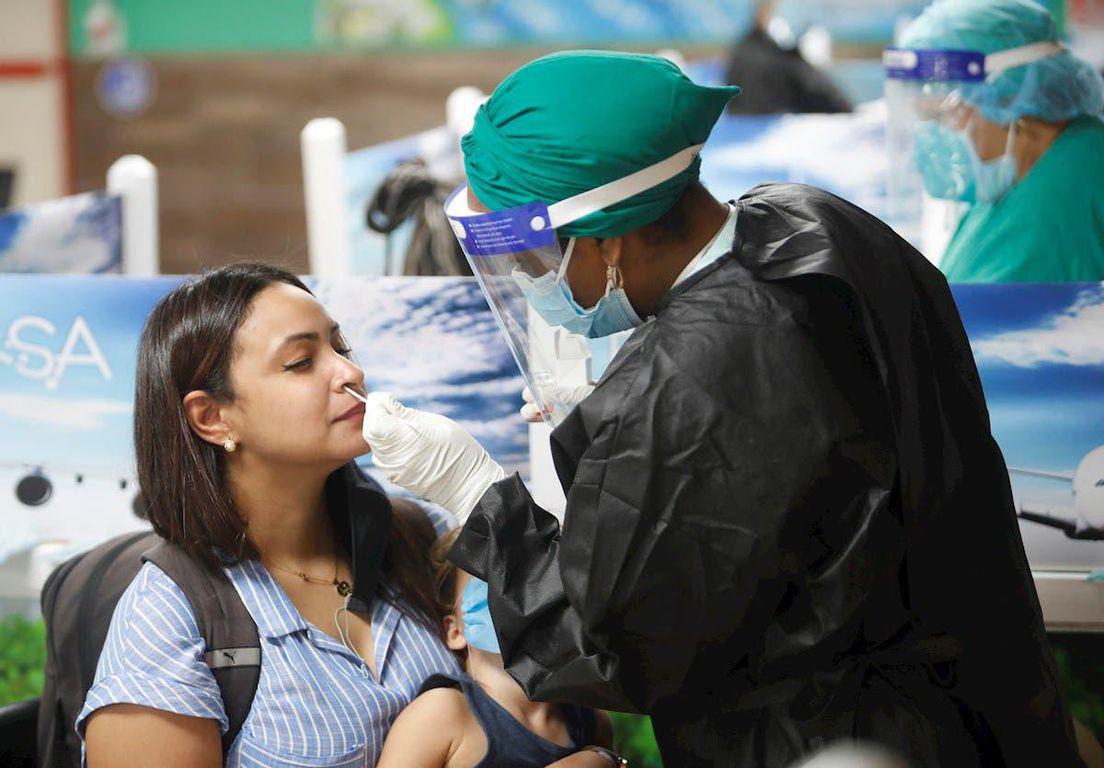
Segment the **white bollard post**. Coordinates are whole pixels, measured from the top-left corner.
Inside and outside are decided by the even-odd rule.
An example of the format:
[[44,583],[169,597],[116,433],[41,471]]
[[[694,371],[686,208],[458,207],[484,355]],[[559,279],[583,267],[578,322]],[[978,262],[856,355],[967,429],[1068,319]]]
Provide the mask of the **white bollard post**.
[[462,86],[453,90],[446,100],[446,124],[452,133],[459,138],[472,130],[476,113],[481,105],[487,100],[488,96],[475,86]]
[[126,155],[115,161],[108,170],[106,184],[107,192],[121,196],[123,209],[122,227],[123,273],[129,275],[150,276],[159,274],[159,248],[158,177],[156,167],[145,158],[138,155]]
[[655,55],[669,60],[685,72],[687,67],[688,62],[680,50],[673,48],[663,48],[656,51]]
[[351,251],[347,218],[347,198],[344,166],[347,149],[346,134],[343,124],[337,118],[317,118],[310,121],[301,132],[301,145],[308,240],[308,251],[311,274],[321,277],[347,276],[351,274]]
[[811,64],[818,67],[827,67],[833,62],[833,44],[831,32],[825,25],[816,25],[809,28],[801,37],[798,42],[798,48],[803,58]]

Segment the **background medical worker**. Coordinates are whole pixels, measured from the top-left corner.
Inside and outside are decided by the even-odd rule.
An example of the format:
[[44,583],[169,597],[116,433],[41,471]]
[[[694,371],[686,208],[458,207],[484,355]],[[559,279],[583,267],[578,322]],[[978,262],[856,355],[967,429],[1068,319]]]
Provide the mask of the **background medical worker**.
[[545,318],[589,336],[636,328],[591,394],[574,407],[552,433],[552,455],[568,501],[562,527],[454,421],[406,408],[385,392],[370,395],[363,430],[378,465],[393,481],[450,510],[465,524],[449,558],[488,583],[490,609],[506,667],[531,698],[650,713],[665,765],[784,767],[832,740],[862,738],[890,748],[917,766],[1077,766],[1076,748],[1019,533],[1004,463],[993,439],[973,358],[945,280],[929,262],[880,221],[837,197],[803,185],[763,184],[729,205],[714,199],[697,180],[701,161],[694,155],[736,89],[698,87],[667,61],[653,56],[579,51],[538,58],[507,77],[480,110],[463,144],[472,210],[451,221],[490,301],[503,316],[510,312],[512,285]]
[[[928,62],[911,82],[921,126],[917,138],[915,158],[929,194],[970,203],[943,257],[941,267],[950,282],[1048,282],[1104,280],[1104,82],[1093,68],[1061,46],[1054,22],[1046,9],[1029,0],[936,0],[904,31],[898,48],[919,53],[911,62]],[[964,51],[983,58],[985,65],[956,72],[956,66],[979,64],[982,58],[963,58]]]

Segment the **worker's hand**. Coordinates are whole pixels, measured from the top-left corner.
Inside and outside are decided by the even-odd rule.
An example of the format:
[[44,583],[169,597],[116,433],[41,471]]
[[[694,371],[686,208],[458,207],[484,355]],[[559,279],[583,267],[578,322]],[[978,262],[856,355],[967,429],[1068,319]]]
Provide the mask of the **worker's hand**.
[[543,415],[539,405],[537,405],[534,397],[529,387],[525,387],[522,392],[522,396],[525,403],[522,407],[520,412],[524,420],[531,423],[539,423],[543,421]]
[[476,440],[454,421],[444,416],[404,407],[390,392],[373,392],[367,396],[362,434],[371,449],[375,464],[389,480],[420,497],[444,507],[463,523],[490,485],[504,477],[505,473]]
[[[546,389],[554,400],[563,403],[576,404],[587,397],[594,389],[594,385],[588,384],[575,387],[567,387],[553,386]],[[530,389],[525,387],[522,394],[525,404],[521,409],[521,414],[525,421],[533,423],[543,422],[545,414],[537,403]],[[555,405],[549,405],[550,412],[555,409]]]

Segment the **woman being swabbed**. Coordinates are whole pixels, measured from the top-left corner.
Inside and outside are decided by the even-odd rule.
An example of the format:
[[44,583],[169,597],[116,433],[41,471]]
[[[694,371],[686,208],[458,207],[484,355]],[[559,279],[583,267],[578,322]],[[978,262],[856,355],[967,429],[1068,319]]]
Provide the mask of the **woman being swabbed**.
[[540,766],[569,767],[601,755],[611,767],[626,764],[609,749],[612,739],[611,721],[606,713],[582,707],[529,701],[521,687],[505,671],[488,609],[486,583],[457,568],[445,558],[458,530],[442,536],[432,553],[442,611],[446,645],[453,651],[465,672],[461,674],[435,674],[422,685],[420,694],[397,718],[384,745],[378,768],[527,768]]
[[[232,726],[191,602],[177,584],[153,562],[146,562],[117,604],[93,682],[76,725],[85,742],[88,768],[370,768],[378,762],[389,727],[433,674],[460,670],[444,641],[429,554],[437,533],[426,512],[411,502],[392,499],[353,462],[371,449],[361,436],[365,379],[332,316],[301,280],[285,270],[258,262],[224,266],[183,284],[162,299],[148,318],[138,351],[135,413],[136,463],[148,518],[164,540],[232,585],[256,626],[260,646],[259,679],[246,718]],[[588,751],[573,758],[572,768],[601,768],[602,757]]]

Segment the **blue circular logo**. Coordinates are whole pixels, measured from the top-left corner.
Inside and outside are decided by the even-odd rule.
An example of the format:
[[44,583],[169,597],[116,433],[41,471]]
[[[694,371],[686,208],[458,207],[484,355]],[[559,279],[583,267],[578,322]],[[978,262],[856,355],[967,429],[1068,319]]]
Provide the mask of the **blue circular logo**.
[[96,90],[99,103],[106,112],[117,117],[132,117],[144,112],[152,102],[155,82],[155,75],[149,64],[141,59],[125,58],[111,61],[105,64],[98,73]]

